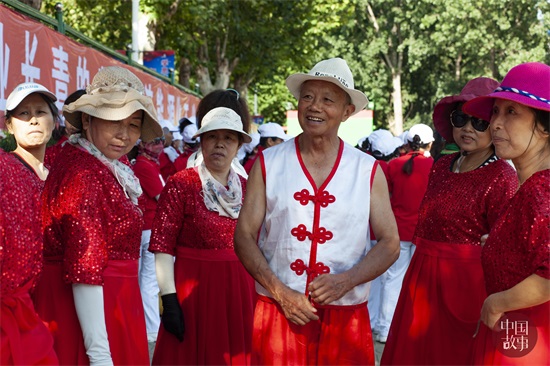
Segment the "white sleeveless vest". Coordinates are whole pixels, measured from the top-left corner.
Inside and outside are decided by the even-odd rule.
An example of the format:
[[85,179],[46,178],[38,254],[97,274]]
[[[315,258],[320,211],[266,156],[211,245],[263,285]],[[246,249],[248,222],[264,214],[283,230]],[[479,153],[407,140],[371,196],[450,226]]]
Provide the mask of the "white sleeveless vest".
[[[375,159],[341,140],[338,157],[331,173],[322,186],[317,189],[314,182],[302,163],[296,138],[284,143],[263,151],[263,155],[260,159],[266,184],[266,214],[259,238],[258,244],[270,267],[281,281],[293,289],[308,295],[306,288],[314,278],[323,273],[338,274],[350,269],[365,257],[370,247],[369,223],[371,181]],[[370,283],[366,283],[356,287],[331,305],[356,305],[367,301]],[[268,291],[256,282],[257,293],[271,297]]]

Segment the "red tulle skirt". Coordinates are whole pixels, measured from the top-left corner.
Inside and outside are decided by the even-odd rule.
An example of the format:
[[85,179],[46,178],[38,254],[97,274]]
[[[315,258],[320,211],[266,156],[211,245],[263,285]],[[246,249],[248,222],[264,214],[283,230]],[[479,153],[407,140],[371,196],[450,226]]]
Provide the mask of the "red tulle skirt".
[[263,296],[259,296],[254,317],[254,325],[253,364],[268,365],[374,365],[374,351],[368,311],[366,303],[354,306],[340,306],[318,307],[319,320],[310,322],[303,326],[296,325],[288,321],[279,305],[273,300]]
[[180,343],[174,335],[166,331],[161,324],[152,365],[250,365],[252,341],[252,327],[255,296],[254,281],[242,265],[232,250],[204,250],[178,247],[174,270],[177,295],[181,305],[185,323],[184,341]]
[[[104,271],[104,283],[103,287],[105,319],[112,359],[115,365],[149,365],[148,347],[144,314],[137,277],[138,261],[112,260]],[[62,262],[50,262],[46,261],[41,279],[33,296],[36,309],[41,318],[47,323],[54,338],[54,346],[61,365],[88,365],[89,361],[84,344],[79,322],[74,305],[72,290],[72,285],[64,282]]]
[[[498,333],[492,331],[482,323],[474,345],[473,360],[470,364],[479,365],[527,365],[531,366],[550,365],[550,301],[538,306],[506,313],[506,318],[510,320],[509,333],[507,337],[504,331]],[[521,321],[526,319],[529,326],[527,334],[519,329],[511,329],[518,323],[511,323],[518,319]],[[507,350],[504,350],[503,343],[508,340]]]
[[416,243],[417,248],[405,277],[381,361],[381,365],[464,365],[469,363],[474,340],[474,335],[483,302],[486,297],[483,272],[480,259],[481,247],[477,246],[433,242],[419,238]]
[[45,326],[36,313],[29,294],[30,284],[18,289],[16,293],[3,295],[1,299],[0,320],[0,365],[58,365],[58,360],[53,347],[53,339]]

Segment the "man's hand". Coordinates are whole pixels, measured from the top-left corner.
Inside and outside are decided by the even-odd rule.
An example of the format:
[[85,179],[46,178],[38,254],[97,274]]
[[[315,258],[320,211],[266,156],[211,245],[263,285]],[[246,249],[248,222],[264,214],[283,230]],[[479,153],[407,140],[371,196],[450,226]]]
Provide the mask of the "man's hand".
[[342,297],[353,288],[349,275],[345,273],[340,274],[323,274],[314,279],[310,284],[308,289],[310,292],[311,299],[320,305],[326,305],[341,298]]
[[298,325],[304,325],[313,320],[319,320],[318,316],[314,313],[318,312],[305,295],[289,288],[287,288],[278,293],[275,299],[281,307],[287,319],[291,322]]

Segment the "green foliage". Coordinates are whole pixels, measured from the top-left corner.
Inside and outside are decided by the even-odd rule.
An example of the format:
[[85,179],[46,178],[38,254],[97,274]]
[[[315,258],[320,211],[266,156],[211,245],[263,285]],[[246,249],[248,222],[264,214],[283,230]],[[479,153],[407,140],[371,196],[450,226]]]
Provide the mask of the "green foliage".
[[[400,74],[405,128],[417,122],[430,123],[434,104],[444,96],[459,93],[464,84],[473,77],[488,76],[500,80],[511,67],[521,62],[536,61],[550,62],[549,42],[550,16],[550,2],[543,0],[307,0],[296,1],[275,0],[140,0],[141,11],[151,17],[156,40],[156,49],[172,49],[176,51],[177,62],[187,57],[193,69],[205,65],[214,80],[223,60],[233,65],[229,86],[247,93],[251,111],[255,89],[258,97],[259,111],[269,121],[284,122],[286,109],[297,104],[284,85],[286,77],[295,72],[307,72],[316,62],[329,57],[344,57],[355,74],[356,88],[363,90],[374,104],[376,126],[386,128],[393,117],[392,75]],[[114,49],[124,49],[131,41],[131,0],[61,0],[64,6],[64,20],[72,27]],[[42,10],[54,17],[56,0],[44,0]],[[368,11],[369,5],[376,18],[376,27]],[[193,72],[191,86],[197,81]]]
[[10,152],[16,149],[17,145],[13,134],[9,133],[6,129],[5,134],[6,132],[6,137],[2,139],[0,139],[0,149],[4,150],[6,152]]

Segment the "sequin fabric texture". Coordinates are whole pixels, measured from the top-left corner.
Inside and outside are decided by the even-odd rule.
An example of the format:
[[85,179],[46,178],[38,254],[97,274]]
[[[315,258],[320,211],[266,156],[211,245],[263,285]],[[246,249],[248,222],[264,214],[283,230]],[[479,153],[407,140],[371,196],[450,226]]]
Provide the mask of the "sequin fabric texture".
[[482,250],[482,262],[485,276],[487,292],[491,294],[509,289],[533,274],[550,279],[549,265],[550,251],[550,170],[544,170],[533,175],[523,184],[510,202],[505,212],[497,222]]
[[142,213],[125,195],[121,187],[107,167],[87,152],[74,146],[66,144],[50,173],[47,180],[42,198],[42,211],[44,230],[44,257],[51,260],[63,258],[65,280],[70,283],[83,283],[95,285],[103,285],[102,274],[108,260],[135,260],[139,258],[139,252],[143,222]]
[[[234,249],[233,236],[237,221],[233,219],[219,216],[218,212],[208,211],[201,195],[202,187],[198,173],[193,169],[186,169],[175,174],[168,181],[159,200],[149,248],[150,251],[157,251],[174,255],[177,246],[199,249]],[[246,189],[246,180],[240,176],[244,197]]]
[[[455,173],[450,170],[451,162],[456,158],[457,153],[440,158],[433,166],[427,190],[420,208],[418,223],[414,236],[434,241],[457,244],[480,245],[480,236],[489,233],[491,227],[497,219],[506,203],[514,194],[518,185],[517,174],[505,160],[499,160],[482,168],[463,173]],[[432,180],[432,175],[440,178]]]
[[39,213],[39,197],[42,184],[38,177],[13,156],[0,150],[0,261],[1,283],[1,295],[3,296],[14,293],[17,289],[30,282],[34,286],[37,278],[42,268],[42,236]]

